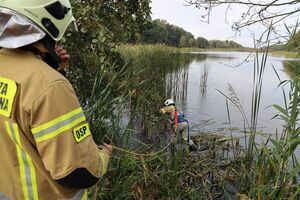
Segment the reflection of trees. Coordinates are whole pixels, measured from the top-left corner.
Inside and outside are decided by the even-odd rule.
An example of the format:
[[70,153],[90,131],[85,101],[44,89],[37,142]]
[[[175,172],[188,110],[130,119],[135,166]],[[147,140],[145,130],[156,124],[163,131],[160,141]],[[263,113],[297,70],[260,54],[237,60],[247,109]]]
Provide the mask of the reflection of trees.
[[165,96],[168,98],[172,98],[176,100],[176,101],[180,101],[183,102],[186,98],[187,94],[188,80],[189,74],[188,67],[191,62],[195,61],[199,62],[205,60],[208,56],[204,54],[194,54],[184,53],[186,54],[181,54],[176,60],[171,68],[169,68],[167,75],[166,73],[165,84],[165,88],[166,88],[165,92]]
[[234,56],[219,54],[205,54],[207,55],[207,59],[210,59],[214,61],[220,60],[229,61],[237,58]]
[[199,62],[204,60],[208,57],[207,56],[206,54],[201,54],[185,53],[181,53],[168,58],[164,58],[168,61],[164,61],[161,66],[153,66],[153,70],[156,70],[157,68],[163,73],[166,75],[166,74],[174,72],[180,69],[188,67],[191,62],[195,61]]
[[196,61],[199,62],[204,60],[207,59],[207,54],[190,53],[189,53],[185,55],[186,57],[190,58],[190,62],[188,64],[192,62],[192,61]]
[[188,68],[184,68],[166,75],[166,96],[169,98],[175,99],[177,101],[181,101],[181,102],[186,98],[188,81]]
[[[188,80],[189,74],[188,67],[190,63],[194,61],[200,63],[201,63],[200,86],[200,91],[202,95],[205,95],[206,93],[207,84],[210,67],[207,63],[211,61],[214,62],[218,61],[221,62],[229,62],[237,57],[226,54],[210,53],[185,53],[187,54],[182,54],[175,59],[173,59],[172,65],[165,68],[166,72],[165,89],[166,87],[165,96],[168,98],[172,98],[178,101],[182,102],[186,99],[187,95]],[[206,60],[208,62],[202,62]]]
[[148,56],[142,57],[135,57],[136,60],[128,66],[133,72],[127,74],[132,77],[130,87],[132,92],[130,96],[129,107],[130,116],[129,117],[129,125],[128,129],[134,130],[138,133],[145,133],[140,135],[141,136],[140,140],[146,142],[146,139],[155,140],[157,139],[157,133],[164,132],[162,128],[164,125],[164,119],[158,111],[163,105],[164,100],[167,98],[173,98],[182,101],[187,97],[188,75],[188,67],[192,61],[199,62],[205,60],[207,56],[205,55],[184,54],[173,54],[165,56],[158,56],[152,57]]
[[167,98],[181,99],[182,100],[186,97],[187,89],[188,71],[187,66],[196,59],[199,61],[207,57],[203,55],[179,54],[161,54],[137,56],[131,55],[131,59],[128,65],[127,76],[131,77],[130,81],[129,109],[130,115],[128,116],[129,120],[129,125],[128,129],[134,130],[138,133],[144,133],[144,138],[153,139],[158,135],[156,133],[165,131],[162,129],[164,122],[162,116],[158,111],[163,105],[164,100]]
[[200,91],[203,97],[204,96],[206,95],[207,84],[209,72],[210,67],[211,66],[207,65],[207,63],[204,63],[203,67],[201,67],[200,83]]

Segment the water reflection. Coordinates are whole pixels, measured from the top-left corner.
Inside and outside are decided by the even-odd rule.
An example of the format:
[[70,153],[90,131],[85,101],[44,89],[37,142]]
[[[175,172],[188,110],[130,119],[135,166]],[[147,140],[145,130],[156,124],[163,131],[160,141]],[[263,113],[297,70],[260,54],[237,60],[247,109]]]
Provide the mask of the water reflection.
[[[166,123],[158,111],[165,99],[169,98],[173,98],[185,113],[191,125],[193,135],[200,132],[217,132],[228,133],[230,128],[233,134],[241,134],[240,130],[244,128],[244,119],[237,107],[231,103],[228,104],[230,115],[230,126],[228,123],[228,118],[225,98],[219,91],[229,95],[233,90],[245,112],[245,116],[250,120],[251,112],[251,97],[253,89],[253,77],[254,57],[249,57],[249,53],[245,52],[203,52],[205,53],[177,54],[169,57],[157,58],[151,58],[141,61],[137,64],[143,71],[133,84],[134,92],[131,101],[131,107],[141,105],[137,113],[131,113],[132,129],[140,133],[145,133],[151,139],[158,133],[163,133],[162,127]],[[278,119],[273,119],[277,112],[272,106],[274,103],[284,107],[284,103],[282,91],[278,86],[280,82],[277,77],[276,72],[282,81],[289,78],[284,71],[288,71],[288,65],[284,59],[270,56],[269,55],[264,74],[257,130],[269,133],[275,133],[277,128],[281,132],[283,122]],[[153,122],[153,118],[160,119]],[[235,68],[230,66],[240,66]],[[243,61],[247,58],[247,62]],[[274,71],[273,66],[277,72]]]
[[186,99],[187,92],[188,78],[188,68],[182,68],[184,69],[180,69],[173,73],[170,73],[166,75],[166,96],[171,97],[169,98],[175,99],[180,101],[184,101],[184,99]]
[[[183,102],[185,101],[187,97],[189,74],[189,66],[190,66],[192,62],[196,62],[200,63],[206,60],[208,55],[204,54],[198,54],[190,53],[192,54],[184,53],[186,54],[181,54],[179,57],[185,61],[187,62],[180,63],[180,62],[175,64],[175,66],[176,67],[170,68],[174,70],[170,70],[166,75],[166,96],[173,99],[178,102]],[[203,94],[206,89],[206,83],[208,75],[208,66],[205,71],[202,73],[207,73],[199,76],[203,77],[202,86]]]
[[[136,60],[132,59],[132,63],[128,62],[129,69],[133,71],[128,73],[132,75],[132,86],[131,85],[132,91],[130,96],[129,107],[130,116],[129,117],[129,129],[135,130],[138,133],[144,133],[143,139],[146,135],[150,140],[158,134],[154,133],[163,133],[166,131],[162,128],[165,124],[164,118],[158,111],[163,106],[163,102],[168,98],[173,98],[181,102],[187,99],[189,72],[189,67],[191,62],[204,60],[207,56],[205,55],[196,56],[189,54],[172,54],[165,56],[152,58],[146,57]],[[141,73],[137,73],[137,71],[141,71]]]
[[[166,85],[166,96],[169,98],[174,98],[183,109],[187,115],[192,125],[192,130],[194,133],[199,132],[223,132],[229,129],[225,98],[218,90],[219,90],[229,95],[229,84],[232,92],[234,90],[245,112],[246,117],[250,119],[251,107],[251,98],[253,86],[253,57],[249,59],[249,54],[244,52],[232,52],[228,53],[224,52],[209,52],[207,53],[191,53],[189,59],[190,62],[179,63],[168,72],[165,77]],[[275,109],[271,105],[276,104],[283,105],[283,97],[281,89],[278,86],[280,82],[276,76],[272,66],[276,69],[278,74],[283,80],[289,77],[283,72],[284,59],[270,56],[269,57],[264,76],[263,83],[260,108],[258,120],[258,131],[262,130],[265,132],[275,133],[275,129],[282,129],[282,122],[277,119],[271,119],[277,114]],[[238,132],[245,126],[240,112],[234,105],[230,104],[229,106],[231,118],[231,127]],[[237,68],[227,66],[238,66]],[[243,62],[247,58],[248,62]]]

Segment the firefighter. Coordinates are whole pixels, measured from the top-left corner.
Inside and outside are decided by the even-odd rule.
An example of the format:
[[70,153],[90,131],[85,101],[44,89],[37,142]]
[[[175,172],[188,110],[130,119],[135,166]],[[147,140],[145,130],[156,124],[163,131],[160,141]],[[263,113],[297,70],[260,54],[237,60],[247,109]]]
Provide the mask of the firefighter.
[[0,130],[0,200],[60,200],[64,199],[75,200],[87,199],[87,189],[97,183],[99,179],[106,171],[112,149],[110,145],[105,144],[99,149],[93,140],[91,132],[85,116],[72,87],[65,77],[56,71],[63,69],[65,64],[69,57],[65,50],[60,47],[55,47],[56,43],[61,39],[69,26],[73,25],[74,19],[69,0],[0,0]]
[[178,108],[175,105],[175,104],[174,100],[170,99],[169,99],[164,102],[165,107],[164,107],[159,111],[164,114],[169,114],[169,122],[173,127],[176,135],[178,132],[180,136],[181,135],[184,141],[188,144],[190,152],[191,151],[195,151],[198,149],[190,137],[190,130],[188,121],[185,117],[184,113]]

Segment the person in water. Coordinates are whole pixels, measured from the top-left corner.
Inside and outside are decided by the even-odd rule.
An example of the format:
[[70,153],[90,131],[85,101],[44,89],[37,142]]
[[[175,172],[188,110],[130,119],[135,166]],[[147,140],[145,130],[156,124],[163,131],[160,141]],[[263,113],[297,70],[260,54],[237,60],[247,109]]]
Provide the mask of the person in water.
[[189,123],[184,114],[179,108],[177,108],[173,99],[169,99],[164,102],[165,107],[161,108],[160,111],[160,112],[164,114],[168,114],[169,119],[169,123],[171,124],[174,129],[176,136],[179,132],[179,136],[180,134],[187,145],[188,144],[190,152],[191,151],[195,151],[198,149],[196,145],[195,145],[193,141],[190,137]]

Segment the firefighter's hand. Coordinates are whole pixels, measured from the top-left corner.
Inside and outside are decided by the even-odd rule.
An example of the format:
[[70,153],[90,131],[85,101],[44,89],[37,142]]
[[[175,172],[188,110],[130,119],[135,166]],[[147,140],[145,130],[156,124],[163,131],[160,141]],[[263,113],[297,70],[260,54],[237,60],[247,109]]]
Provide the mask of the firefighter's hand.
[[55,50],[57,54],[60,58],[61,62],[58,69],[60,71],[64,70],[68,64],[70,57],[70,56],[67,51],[67,50],[62,47],[63,46],[56,45],[55,48]]
[[111,154],[113,150],[113,149],[112,145],[111,145],[104,143],[103,146],[108,150],[110,155],[111,155]]

